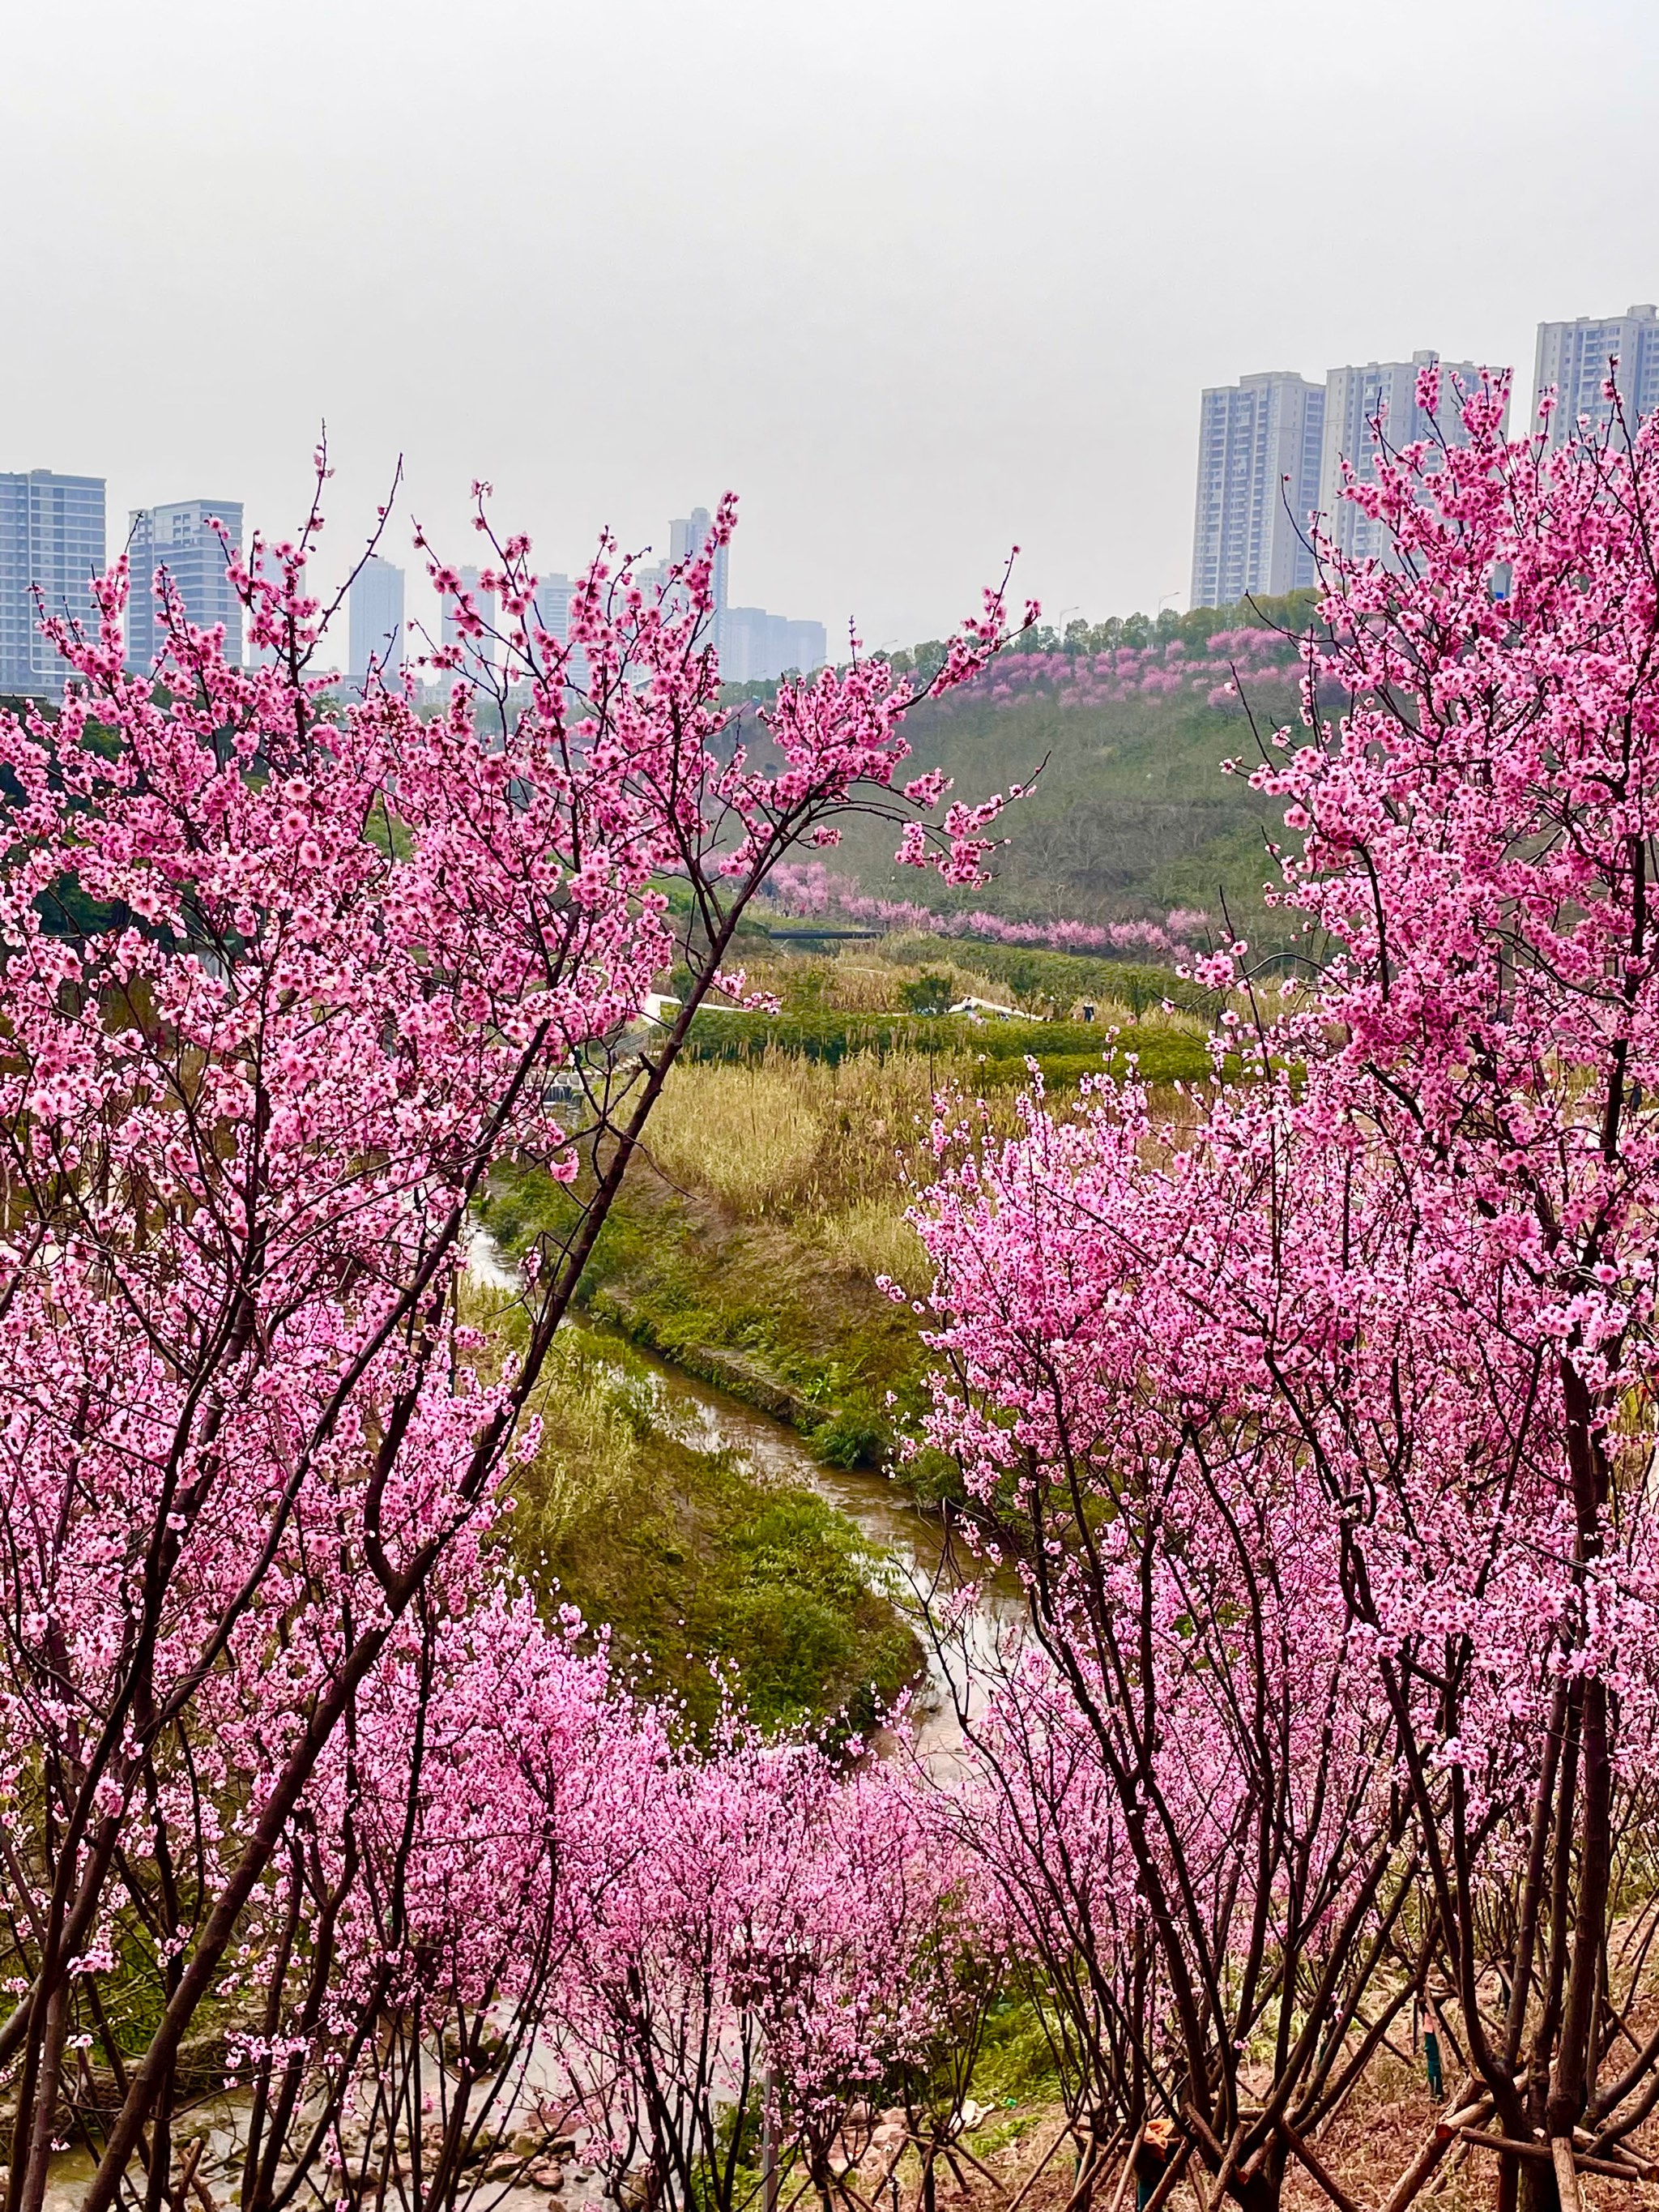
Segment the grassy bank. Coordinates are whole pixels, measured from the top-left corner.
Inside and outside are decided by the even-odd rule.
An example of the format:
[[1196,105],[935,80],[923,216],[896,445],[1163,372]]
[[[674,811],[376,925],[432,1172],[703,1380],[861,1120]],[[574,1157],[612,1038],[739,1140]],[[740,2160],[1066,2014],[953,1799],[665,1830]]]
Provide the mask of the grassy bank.
[[[805,1488],[767,1479],[738,1455],[696,1449],[679,1434],[648,1370],[623,1346],[566,1330],[556,1341],[538,1404],[543,1437],[534,1459],[519,1473],[502,1534],[517,1564],[547,1602],[568,1601],[608,1630],[615,1658],[645,1692],[683,1707],[690,1726],[706,1731],[720,1714],[723,1681],[763,1728],[806,1726],[832,1736],[866,1731],[915,1673],[921,1656],[913,1635],[879,1589],[883,1563],[846,1516]],[[503,1299],[485,1298],[492,1326],[509,1337],[515,1325]]]
[[[938,1093],[982,1098],[991,1134],[1012,1132],[1031,1060],[1061,1098],[1086,1074],[1135,1063],[1153,1083],[1201,1082],[1212,1072],[1206,1036],[1213,1000],[1161,971],[1052,954],[915,939],[750,967],[750,985],[779,998],[776,1017],[717,1011],[702,1014],[652,1119],[647,1142],[604,1231],[579,1294],[590,1313],[670,1361],[795,1425],[830,1463],[881,1465],[923,1408],[927,1356],[909,1300],[927,1289],[925,1258],[904,1212],[934,1173],[929,1136]],[[514,1253],[564,1224],[569,1200],[538,1171],[499,1175],[485,1209],[493,1233]],[[904,1465],[902,1478],[923,1498],[951,1493],[955,1470],[932,1454]],[[974,996],[1013,1005],[1022,1018],[973,1020],[921,1010]],[[907,1294],[896,1302],[878,1287],[884,1277]],[[1062,1018],[1092,1005],[1092,1022]]]
[[[927,1290],[927,1268],[905,1209],[935,1172],[929,1139],[938,1093],[982,1099],[990,1135],[1012,1133],[1034,1060],[1051,1095],[1064,1098],[1084,1075],[1135,1064],[1152,1083],[1201,1082],[1212,1072],[1207,1040],[1215,1000],[1162,971],[1121,963],[921,939],[750,965],[749,982],[781,1001],[777,1016],[710,1011],[698,1017],[578,1294],[592,1317],[801,1431],[831,1464],[881,1466],[923,1409],[928,1357],[910,1301]],[[538,1170],[507,1170],[497,1176],[484,1211],[497,1240],[514,1254],[568,1222],[569,1199]],[[955,1470],[934,1454],[904,1464],[901,1478],[924,1498],[951,1493]],[[973,996],[1012,1005],[1021,1018],[973,1020],[921,1010]],[[896,1301],[878,1286],[885,1277],[905,1294]],[[1064,1018],[1089,1005],[1095,1019]]]
[[[931,1094],[929,1063],[908,1055],[816,1063],[775,1049],[755,1064],[686,1063],[675,1072],[653,1119],[648,1153],[635,1162],[590,1263],[580,1295],[589,1313],[689,1371],[727,1389],[806,1434],[830,1463],[878,1464],[891,1443],[893,1412],[915,1409],[924,1360],[915,1315],[877,1288],[879,1275],[920,1290],[926,1276],[919,1243],[903,1219],[906,1173],[921,1174]],[[559,1229],[568,1200],[538,1170],[499,1175],[485,1209],[491,1230],[506,1249],[521,1252],[542,1231]]]

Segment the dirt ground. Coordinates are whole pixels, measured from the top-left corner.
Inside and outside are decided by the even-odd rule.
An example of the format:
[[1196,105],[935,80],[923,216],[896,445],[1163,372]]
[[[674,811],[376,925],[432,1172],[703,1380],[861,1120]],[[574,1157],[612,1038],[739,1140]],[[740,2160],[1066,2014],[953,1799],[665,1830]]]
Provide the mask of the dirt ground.
[[[1389,2062],[1375,2068],[1338,2116],[1312,2138],[1312,2147],[1341,2190],[1362,2212],[1379,2212],[1395,2183],[1421,2148],[1442,2106],[1430,2098],[1425,2085],[1402,2064]],[[1058,2107],[1044,2112],[1018,2141],[981,2153],[970,2133],[963,2144],[985,2172],[963,2160],[967,2191],[941,2170],[936,2197],[942,2212],[997,2212],[1019,2197],[1021,2212],[1064,2212],[1074,2191],[1074,2156],[1063,2148],[1033,2181],[1030,2178],[1060,2130],[1061,2115]],[[1492,2154],[1467,2144],[1453,2148],[1417,2202],[1442,2212],[1486,2212],[1496,2204],[1498,2164]],[[1659,2212],[1659,2183],[1627,2183],[1583,2174],[1580,2187],[1586,2212]],[[1306,2171],[1293,2160],[1286,2172],[1284,2212],[1335,2212],[1335,2207]],[[1167,2200],[1170,2212],[1210,2212],[1208,2198],[1184,2179]],[[1115,2166],[1094,2194],[1093,2212],[1110,2212],[1121,2167]],[[1650,2158],[1659,2154],[1644,2140],[1638,2147]],[[1133,2195],[1126,2191],[1123,2212],[1133,2212]]]

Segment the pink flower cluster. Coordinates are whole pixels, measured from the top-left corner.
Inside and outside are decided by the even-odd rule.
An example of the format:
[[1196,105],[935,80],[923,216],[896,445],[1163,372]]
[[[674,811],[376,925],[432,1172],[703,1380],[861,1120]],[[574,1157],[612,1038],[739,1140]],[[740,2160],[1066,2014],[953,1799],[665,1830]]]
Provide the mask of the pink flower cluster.
[[1170,957],[1178,956],[1210,929],[1210,916],[1198,909],[1172,908],[1162,922],[1139,918],[1098,925],[1067,920],[1051,922],[1012,921],[984,911],[941,912],[911,902],[886,900],[863,895],[854,879],[830,870],[822,862],[788,862],[773,871],[768,893],[787,914],[815,917],[832,913],[853,921],[872,923],[889,933],[911,932],[1080,953],[1126,953]]
[[1200,697],[1212,706],[1225,706],[1234,698],[1236,682],[1281,682],[1294,676],[1297,658],[1297,642],[1262,626],[1243,626],[1213,633],[1199,652],[1179,638],[1143,647],[1123,647],[1097,653],[1018,653],[1006,654],[943,704],[942,712],[958,712],[970,702],[987,700],[1006,707],[1025,700],[1044,699],[1066,709],[1094,708],[1138,699]]

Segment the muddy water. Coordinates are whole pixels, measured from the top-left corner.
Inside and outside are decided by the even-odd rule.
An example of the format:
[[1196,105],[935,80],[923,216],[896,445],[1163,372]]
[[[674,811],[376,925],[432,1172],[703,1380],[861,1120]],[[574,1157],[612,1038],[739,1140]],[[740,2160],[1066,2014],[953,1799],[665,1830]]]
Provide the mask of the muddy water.
[[[961,1740],[960,1712],[978,1704],[974,1683],[1018,1638],[1024,1610],[1018,1582],[1008,1574],[992,1576],[942,1514],[919,1509],[898,1486],[878,1472],[825,1467],[794,1429],[632,1346],[625,1356],[649,1370],[659,1425],[696,1450],[734,1452],[763,1474],[811,1490],[848,1515],[878,1557],[878,1584],[915,1628],[927,1664],[916,1696],[919,1749],[930,1755],[948,1755]],[[519,1287],[516,1277],[487,1234],[480,1230],[470,1243],[469,1265],[479,1279],[510,1291]],[[594,1330],[595,1343],[609,1340]]]
[[927,1754],[947,1754],[960,1741],[960,1701],[975,1698],[974,1683],[1016,1635],[1024,1610],[1018,1585],[1009,1577],[992,1577],[939,1513],[922,1510],[896,1485],[877,1472],[824,1467],[796,1431],[736,1399],[630,1346],[629,1357],[649,1369],[661,1427],[696,1450],[733,1452],[764,1474],[815,1492],[853,1520],[880,1561],[875,1578],[916,1632],[926,1661],[926,1680],[918,1689],[918,1747]]

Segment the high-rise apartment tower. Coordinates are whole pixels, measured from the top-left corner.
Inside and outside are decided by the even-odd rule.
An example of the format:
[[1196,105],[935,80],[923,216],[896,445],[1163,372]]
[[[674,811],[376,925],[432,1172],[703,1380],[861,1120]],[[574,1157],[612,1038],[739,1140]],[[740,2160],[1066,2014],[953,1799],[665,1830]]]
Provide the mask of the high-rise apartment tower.
[[574,586],[568,574],[560,572],[542,576],[538,582],[533,598],[534,621],[527,628],[539,628],[559,646],[568,642]]
[[[696,507],[689,517],[671,520],[668,568],[677,568],[702,551],[712,532],[713,520],[708,509]],[[729,547],[722,544],[715,552],[713,563],[714,640],[717,651],[724,650],[725,620],[727,605]]]
[[1391,558],[1392,538],[1385,525],[1368,518],[1353,501],[1343,496],[1346,465],[1357,482],[1375,482],[1382,447],[1378,444],[1378,424],[1385,447],[1392,451],[1423,441],[1461,444],[1467,439],[1462,418],[1462,393],[1477,388],[1484,371],[1472,362],[1440,362],[1440,402],[1432,417],[1417,404],[1418,380],[1423,370],[1440,359],[1431,349],[1415,352],[1409,362],[1371,362],[1332,368],[1326,381],[1322,458],[1316,503],[1331,540],[1352,558]]
[[733,683],[775,680],[787,672],[810,675],[825,664],[826,632],[823,623],[794,620],[756,608],[733,607],[725,612],[725,641],[720,659],[722,678]]
[[1550,442],[1558,447],[1567,441],[1583,418],[1599,429],[1609,421],[1613,409],[1603,389],[1614,361],[1613,379],[1627,423],[1632,432],[1638,420],[1659,408],[1659,310],[1652,304],[1635,304],[1622,316],[1539,324],[1534,383],[1534,404],[1553,386],[1559,395],[1550,423]]
[[350,585],[349,598],[349,676],[354,685],[362,686],[373,665],[388,683],[400,678],[404,658],[404,572],[398,566],[375,555],[366,557]]
[[161,651],[165,633],[161,605],[153,590],[156,571],[165,569],[181,601],[185,617],[196,627],[224,626],[226,658],[234,665],[241,660],[243,608],[230,583],[224,542],[210,523],[218,522],[234,547],[240,544],[244,514],[240,502],[198,499],[131,511],[129,542],[131,584],[126,629],[126,661],[133,670],[149,670]]
[[1277,595],[1312,582],[1314,563],[1305,542],[1309,515],[1316,506],[1326,396],[1320,386],[1289,372],[1246,375],[1235,386],[1207,389],[1202,394],[1191,594],[1192,605],[1230,605],[1249,594]]
[[106,486],[102,479],[35,471],[0,474],[0,693],[56,692],[62,683],[62,665],[54,652],[37,631],[40,608],[91,624],[96,620],[90,586],[105,568]]
[[[286,593],[288,582],[287,573],[272,548],[265,546],[250,558],[255,578],[274,586],[279,592]],[[270,665],[285,659],[285,651],[269,645],[254,646],[245,639],[249,665]],[[326,659],[313,659],[305,672],[311,677],[324,672],[327,665]],[[301,565],[295,581],[301,594],[305,586],[305,568]]]
[[[458,602],[447,594],[442,600],[441,623],[441,643],[445,648],[460,647],[467,667],[474,671],[494,664],[496,641],[489,635],[467,639],[459,628]],[[473,567],[462,567],[456,574],[475,613],[489,629],[494,628],[495,607],[494,594],[481,588],[479,570]],[[446,678],[446,690],[450,689],[453,678]]]

